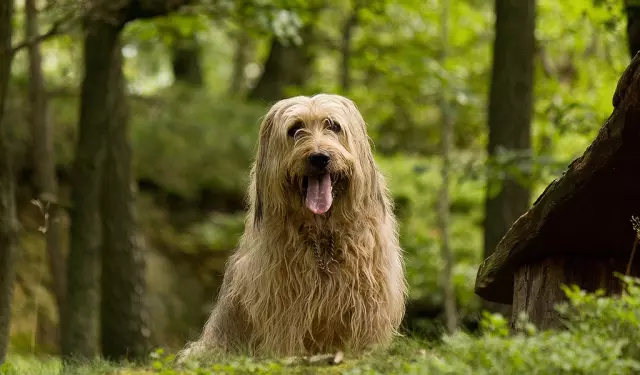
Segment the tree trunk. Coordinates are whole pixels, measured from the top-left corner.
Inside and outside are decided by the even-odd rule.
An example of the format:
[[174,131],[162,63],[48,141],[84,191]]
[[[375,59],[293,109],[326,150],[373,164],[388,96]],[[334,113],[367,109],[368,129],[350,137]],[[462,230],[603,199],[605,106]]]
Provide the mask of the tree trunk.
[[[488,144],[488,155],[490,162],[496,157],[501,148],[519,153],[528,153],[531,149],[531,128],[533,100],[535,37],[535,0],[524,0],[517,2],[509,0],[496,0],[495,7],[496,18],[495,25],[495,36],[488,116],[489,137]],[[512,176],[508,176],[503,179],[496,178],[493,173],[489,173],[487,184],[487,195],[485,203],[484,244],[484,252],[485,258],[491,254],[501,239],[516,219],[529,208],[530,189]],[[487,303],[486,307],[491,310],[506,313],[509,309]],[[494,190],[500,191],[494,195]]]
[[109,90],[111,102],[109,132],[107,139],[106,156],[103,179],[102,198],[102,274],[101,331],[102,353],[108,360],[142,359],[147,355],[149,330],[146,326],[144,303],[145,281],[144,273],[145,267],[143,255],[135,240],[136,233],[133,206],[133,193],[132,154],[128,132],[128,106],[126,100],[126,85],[122,70],[122,64],[119,51],[113,61],[111,84]]
[[5,361],[10,332],[11,306],[13,292],[15,247],[17,238],[17,225],[14,179],[12,167],[12,159],[9,146],[7,123],[4,118],[12,58],[11,50],[13,13],[14,7],[13,1],[0,1],[0,364]]
[[72,203],[70,231],[70,246],[67,267],[67,303],[64,310],[61,337],[61,348],[63,357],[93,358],[97,353],[97,330],[99,294],[99,259],[101,228],[99,213],[100,209],[101,174],[105,153],[105,140],[107,136],[112,110],[111,106],[110,83],[114,77],[114,63],[119,62],[118,38],[122,25],[114,25],[95,20],[86,20],[84,30],[84,75],[81,91],[79,134],[74,163],[74,173],[72,183]]
[[[34,43],[28,47],[29,65],[29,121],[31,126],[33,139],[33,150],[35,173],[35,184],[37,188],[37,195],[45,211],[45,221],[44,226],[48,259],[49,270],[52,281],[52,287],[59,313],[64,305],[65,286],[64,279],[64,257],[62,249],[62,239],[63,229],[59,214],[57,193],[58,195],[58,188],[55,171],[56,161],[53,144],[52,127],[47,101],[45,83],[42,68],[42,58],[39,44]],[[37,17],[38,13],[35,0],[25,0],[26,21],[26,39],[34,39],[39,34]]]
[[201,47],[195,35],[183,36],[175,33],[171,50],[172,54],[172,66],[175,81],[184,83],[198,87],[202,86],[204,82],[201,61]]
[[249,100],[261,101],[267,103],[271,103],[283,99],[287,96],[286,89],[291,86],[298,87],[302,86],[308,79],[311,73],[313,58],[309,47],[312,31],[309,26],[306,26],[300,31],[303,41],[301,45],[296,45],[291,41],[286,44],[274,37],[271,43],[271,47],[269,55],[265,63],[263,72],[257,84],[249,94]]
[[341,49],[341,71],[340,76],[342,92],[347,93],[351,86],[351,73],[350,64],[352,49],[353,32],[358,24],[358,14],[361,4],[357,0],[351,14],[348,18],[343,27]]
[[235,51],[234,50],[233,67],[231,82],[229,88],[229,93],[233,96],[237,96],[241,94],[245,88],[246,85],[245,80],[245,68],[249,60],[249,50],[252,44],[252,41],[249,35],[246,31],[241,29],[237,31]]
[[633,58],[640,50],[640,1],[634,0],[626,0],[627,25],[627,29],[628,47],[631,58]]
[[[103,284],[110,283],[103,305],[110,303],[116,298],[119,303],[131,303],[127,306],[104,306],[108,311],[121,315],[101,317],[106,320],[101,330],[114,328],[114,320],[119,319],[119,332],[108,334],[106,349],[109,357],[128,352],[139,356],[140,341],[138,334],[146,333],[141,322],[142,317],[131,317],[141,311],[140,296],[144,291],[139,281],[144,272],[134,267],[139,261],[137,252],[131,246],[130,230],[133,222],[131,206],[131,176],[122,176],[130,171],[131,158],[128,144],[126,123],[127,113],[122,92],[124,88],[119,40],[121,31],[128,21],[164,16],[186,4],[191,0],[172,1],[122,1],[104,10],[94,18],[87,17],[84,21],[84,74],[81,91],[79,135],[75,155],[72,188],[72,202],[69,256],[67,266],[67,295],[62,324],[61,345],[63,359],[75,357],[82,359],[94,357],[97,353],[100,253],[102,249],[115,259],[105,265],[106,273],[103,277]],[[114,223],[114,218],[109,216],[102,226],[100,214],[105,199],[112,199],[108,212],[116,212],[122,223]],[[112,189],[112,184],[118,190],[102,194],[102,183],[105,160],[108,178],[118,178],[117,182],[103,181]],[[115,275],[113,269],[114,262],[125,268]],[[126,152],[123,160],[114,155],[119,152]],[[123,337],[124,331],[133,337]],[[103,237],[102,229],[108,231]],[[105,151],[109,142],[109,152]],[[111,124],[119,125],[112,129]],[[114,348],[117,343],[121,348]],[[107,245],[101,247],[102,241]]]
[[[448,83],[446,77],[442,82],[440,103],[442,130],[441,136],[442,178],[442,183],[439,202],[439,220],[441,236],[441,252],[444,265],[441,276],[442,280],[446,321],[447,330],[450,334],[457,330],[458,322],[455,288],[453,277],[453,268],[455,264],[454,256],[450,244],[450,232],[449,228],[450,216],[449,189],[451,164],[450,155],[453,144],[453,121],[449,104]],[[441,27],[442,48],[440,62],[445,69],[448,52],[448,32],[449,4],[448,0],[444,0],[442,4]]]

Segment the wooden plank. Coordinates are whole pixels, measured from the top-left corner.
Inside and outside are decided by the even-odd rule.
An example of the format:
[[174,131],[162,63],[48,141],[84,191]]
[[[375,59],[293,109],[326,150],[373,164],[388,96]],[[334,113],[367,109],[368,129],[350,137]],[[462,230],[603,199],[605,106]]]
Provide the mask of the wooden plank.
[[[512,329],[520,313],[525,313],[528,317],[530,322],[540,329],[556,329],[563,328],[562,319],[555,308],[557,304],[566,300],[566,296],[560,286],[574,284],[589,292],[593,292],[600,288],[610,295],[618,295],[622,290],[622,281],[614,276],[614,272],[624,273],[626,265],[624,261],[611,258],[593,256],[580,258],[569,256],[553,256],[540,261],[524,265],[515,271],[513,302],[511,321]],[[637,275],[638,267],[635,266],[633,275]]]

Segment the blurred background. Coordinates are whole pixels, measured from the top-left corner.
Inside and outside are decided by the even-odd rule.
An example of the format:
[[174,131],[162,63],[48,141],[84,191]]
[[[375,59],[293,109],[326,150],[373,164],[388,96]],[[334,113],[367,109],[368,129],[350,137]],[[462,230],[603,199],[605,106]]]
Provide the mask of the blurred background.
[[[178,7],[156,17],[129,19],[119,32],[119,45],[128,111],[114,122],[115,104],[97,99],[105,86],[97,81],[102,73],[115,83],[119,75],[108,75],[110,55],[100,56],[96,41],[84,33],[78,3],[60,1],[36,2],[37,15],[28,21],[28,0],[16,1],[12,18],[14,55],[3,117],[6,144],[14,164],[16,214],[20,224],[16,238],[9,350],[18,353],[60,353],[61,303],[76,303],[82,290],[118,291],[120,284],[106,282],[107,272],[140,273],[138,293],[147,308],[139,310],[145,325],[143,335],[152,346],[176,350],[198,335],[215,300],[226,260],[243,231],[244,199],[260,118],[274,101],[293,95],[326,92],[344,94],[356,102],[368,124],[377,160],[386,177],[395,200],[411,293],[404,328],[417,337],[436,338],[450,323],[473,331],[484,303],[472,292],[478,266],[508,228],[553,179],[587,147],[612,110],[611,99],[618,80],[631,58],[626,24],[636,10],[621,0],[524,1],[506,13],[502,60],[514,63],[493,66],[496,12],[493,0],[362,1],[270,0],[207,1]],[[138,268],[87,266],[92,260],[66,259],[83,253],[82,243],[92,243],[92,227],[70,228],[71,216],[82,200],[71,192],[73,186],[101,186],[103,191],[118,191],[115,177],[103,177],[99,182],[83,181],[81,152],[91,152],[109,132],[80,137],[80,131],[108,122],[126,125],[126,143],[131,149],[132,223],[129,239]],[[56,198],[47,199],[41,175],[49,162],[55,169]],[[520,77],[524,86],[499,91],[500,77]],[[30,57],[34,44],[41,51],[40,71]],[[99,315],[94,304],[81,314],[90,321]],[[526,24],[535,5],[535,31]],[[103,249],[102,259],[123,259],[122,252],[112,256]],[[48,126],[34,128],[36,113]],[[448,195],[443,202],[443,167]],[[489,116],[490,97],[497,112]],[[527,49],[527,34],[536,38]],[[29,25],[40,28],[29,37]],[[87,98],[94,94],[93,113]],[[48,108],[34,107],[44,99]],[[35,44],[31,38],[47,33]]]

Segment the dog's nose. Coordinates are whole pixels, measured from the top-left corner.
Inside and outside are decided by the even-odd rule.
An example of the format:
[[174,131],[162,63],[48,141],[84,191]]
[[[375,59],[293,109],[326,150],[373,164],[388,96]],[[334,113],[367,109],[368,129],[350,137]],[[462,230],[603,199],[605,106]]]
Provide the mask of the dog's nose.
[[330,157],[328,153],[324,152],[316,152],[318,153],[313,153],[309,155],[308,160],[310,165],[315,168],[317,169],[321,169],[326,168],[330,160]]

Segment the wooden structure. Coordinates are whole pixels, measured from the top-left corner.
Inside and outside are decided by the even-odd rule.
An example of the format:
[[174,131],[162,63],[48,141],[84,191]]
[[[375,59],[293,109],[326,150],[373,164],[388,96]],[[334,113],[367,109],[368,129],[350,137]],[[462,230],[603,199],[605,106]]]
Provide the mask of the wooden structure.
[[[529,210],[516,221],[498,245],[494,253],[481,264],[477,276],[475,288],[476,294],[489,301],[512,305],[512,324],[519,313],[525,312],[533,323],[542,329],[559,327],[560,323],[553,306],[565,298],[561,284],[575,284],[588,291],[602,288],[612,295],[621,291],[621,282],[613,275],[614,271],[625,273],[636,234],[630,221],[632,216],[640,216],[640,52],[633,60],[620,79],[613,98],[613,112],[583,155],[571,163],[563,176],[551,183]],[[640,276],[640,255],[636,254],[631,275]]]

